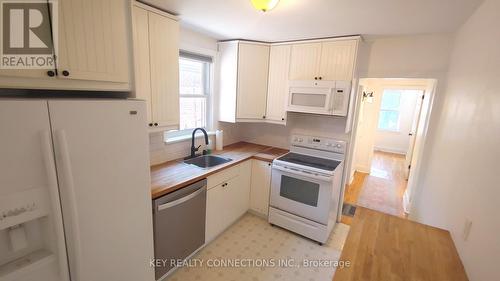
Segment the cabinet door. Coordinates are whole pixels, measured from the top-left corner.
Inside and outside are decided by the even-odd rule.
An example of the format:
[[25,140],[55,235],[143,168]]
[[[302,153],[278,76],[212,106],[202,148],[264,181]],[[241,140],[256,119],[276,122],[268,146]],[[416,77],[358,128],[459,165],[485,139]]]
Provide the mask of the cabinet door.
[[226,221],[227,211],[225,206],[228,202],[226,196],[227,192],[223,182],[215,187],[212,188],[207,191],[206,218],[206,231],[205,240],[207,243],[212,240],[226,228]]
[[354,67],[357,44],[357,40],[339,40],[341,41],[324,42],[322,44],[319,76],[324,80],[338,80],[351,81],[353,77],[353,73]]
[[263,215],[267,216],[268,214],[269,200],[271,180],[271,164],[267,162],[258,160],[253,160],[252,163],[251,193],[250,194],[250,209]]
[[272,46],[270,50],[269,76],[267,97],[266,120],[281,122],[285,123],[286,113],[285,106],[288,94],[288,74],[290,63],[291,45],[280,45],[276,46]]
[[237,119],[263,119],[266,112],[267,80],[268,78],[269,54],[269,46],[256,44],[239,43],[238,69],[237,112]]
[[321,43],[310,43],[308,44],[297,44],[292,46],[290,63],[289,80],[311,80],[319,76],[319,64],[321,52]]
[[135,87],[135,96],[136,98],[145,100],[147,104],[147,123],[152,123],[151,112],[151,91],[150,68],[149,40],[148,25],[148,11],[135,6],[133,8],[133,28],[134,62],[134,66],[135,77],[134,81]]
[[162,126],[178,128],[179,122],[179,49],[178,45],[179,35],[179,27],[178,22],[155,13],[148,12],[149,22],[149,32],[151,85],[152,121]]
[[235,209],[235,219],[237,219],[248,211],[250,202],[250,193],[251,177],[252,161],[250,160],[242,163],[238,165],[239,170],[239,174],[237,178],[236,183],[234,195]]
[[60,78],[116,82],[129,83],[129,54],[127,34],[127,28],[128,2],[120,0],[65,0],[58,2],[60,12],[59,16],[58,43],[58,69]]

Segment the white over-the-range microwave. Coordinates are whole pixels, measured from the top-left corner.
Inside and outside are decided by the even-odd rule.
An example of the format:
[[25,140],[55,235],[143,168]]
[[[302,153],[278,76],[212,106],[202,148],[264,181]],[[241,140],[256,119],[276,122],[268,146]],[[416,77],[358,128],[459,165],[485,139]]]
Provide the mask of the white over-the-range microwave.
[[307,113],[327,115],[347,116],[351,89],[351,81],[333,81],[303,80],[301,81],[289,81],[289,91],[287,105],[287,111]]

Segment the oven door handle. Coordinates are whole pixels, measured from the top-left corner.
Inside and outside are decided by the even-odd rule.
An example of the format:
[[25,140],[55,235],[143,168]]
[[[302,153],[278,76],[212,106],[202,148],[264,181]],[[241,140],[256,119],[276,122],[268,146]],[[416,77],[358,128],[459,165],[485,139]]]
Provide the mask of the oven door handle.
[[315,179],[320,180],[326,182],[330,182],[332,181],[332,177],[325,176],[310,172],[301,171],[296,169],[281,166],[273,165],[273,169],[275,169],[284,172],[301,176]]

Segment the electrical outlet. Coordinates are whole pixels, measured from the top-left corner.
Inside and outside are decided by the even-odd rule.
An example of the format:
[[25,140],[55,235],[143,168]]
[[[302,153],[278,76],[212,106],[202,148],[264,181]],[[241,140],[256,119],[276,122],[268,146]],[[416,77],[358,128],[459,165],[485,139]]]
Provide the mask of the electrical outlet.
[[470,219],[466,219],[464,226],[463,233],[462,237],[464,241],[467,241],[472,227],[472,221]]

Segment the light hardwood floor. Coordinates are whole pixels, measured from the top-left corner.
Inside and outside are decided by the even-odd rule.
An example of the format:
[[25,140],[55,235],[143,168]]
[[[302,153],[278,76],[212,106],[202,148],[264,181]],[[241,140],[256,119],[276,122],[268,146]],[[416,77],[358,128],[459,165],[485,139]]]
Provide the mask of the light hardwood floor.
[[[406,217],[404,212],[402,203],[404,191],[406,190],[407,182],[404,176],[404,167],[405,159],[403,155],[383,152],[375,151],[370,174],[355,172],[353,183],[345,187],[347,188],[344,197],[344,202],[350,204],[364,207],[400,217]],[[353,219],[351,217],[343,216],[341,221],[349,225]]]

